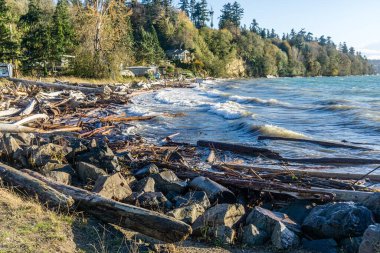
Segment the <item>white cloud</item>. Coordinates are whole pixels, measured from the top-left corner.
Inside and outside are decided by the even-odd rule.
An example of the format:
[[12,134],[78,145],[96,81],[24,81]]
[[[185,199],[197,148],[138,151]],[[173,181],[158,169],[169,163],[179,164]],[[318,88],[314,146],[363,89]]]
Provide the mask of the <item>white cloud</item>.
[[361,52],[362,52],[362,54],[366,55],[368,59],[380,59],[380,50],[371,49],[365,48],[361,49],[358,50]]

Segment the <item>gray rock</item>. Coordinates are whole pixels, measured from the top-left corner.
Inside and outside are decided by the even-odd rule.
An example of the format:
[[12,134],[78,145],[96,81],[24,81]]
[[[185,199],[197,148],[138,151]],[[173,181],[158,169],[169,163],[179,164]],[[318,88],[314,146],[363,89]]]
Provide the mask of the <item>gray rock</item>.
[[149,209],[159,211],[163,211],[171,208],[173,204],[169,201],[167,199],[161,192],[147,192],[149,193],[144,193],[137,198],[137,202],[139,206]]
[[52,161],[57,161],[61,163],[66,160],[65,159],[66,155],[70,152],[71,152],[71,148],[58,145],[50,143],[38,147],[38,149],[33,151],[29,160],[31,164],[37,167],[41,167]]
[[144,192],[131,192],[133,193],[122,201],[122,202],[134,205],[138,204],[137,203],[137,201],[140,196],[144,194]]
[[226,204],[219,204],[209,209],[201,216],[196,220],[192,226],[194,233],[199,234],[203,230],[220,226],[234,227],[241,219],[245,213],[244,206],[240,205]]
[[202,215],[205,211],[205,210],[201,205],[197,204],[193,204],[186,206],[175,209],[167,213],[167,215],[173,217],[186,223],[192,225],[198,217]]
[[268,242],[269,235],[263,230],[259,230],[255,225],[249,224],[243,228],[242,237],[242,242],[244,245],[251,246],[260,246],[266,243],[267,240]]
[[175,198],[176,203],[175,204],[177,208],[193,204],[198,204],[204,207],[204,209],[208,209],[211,205],[206,193],[202,191],[196,191],[192,192],[189,192],[187,193],[183,196]]
[[78,162],[76,166],[78,175],[81,180],[86,183],[93,181],[94,182],[101,176],[106,176],[107,174],[105,171],[99,168],[94,165],[83,162]]
[[158,190],[164,193],[172,192],[181,193],[185,190],[187,186],[186,182],[182,181],[176,176],[174,172],[167,170],[169,171],[165,171],[158,174],[153,174],[152,177],[155,181],[157,190]]
[[274,228],[271,238],[272,244],[278,249],[283,250],[292,248],[297,247],[300,241],[299,237],[292,231],[285,226],[282,222],[277,222]]
[[46,174],[46,175],[50,178],[57,182],[68,185],[72,184],[71,183],[71,175],[65,172],[59,171],[51,171]]
[[212,235],[218,242],[220,244],[226,245],[233,244],[236,238],[236,231],[232,228],[228,226],[218,225],[213,231],[213,235]]
[[246,219],[246,224],[252,224],[256,226],[260,231],[265,231],[268,235],[269,236],[272,234],[274,229],[278,222],[281,222],[291,230],[296,233],[300,232],[300,228],[298,224],[294,221],[290,219],[287,215],[279,212],[273,212],[269,210],[259,207],[255,207],[249,214]]
[[100,176],[97,180],[93,189],[93,192],[100,194],[101,196],[119,201],[123,200],[128,197],[132,194],[132,191],[129,186],[128,183],[120,173],[117,173],[111,176]]
[[153,174],[157,174],[159,173],[159,169],[156,165],[152,163],[140,169],[134,173],[134,175],[135,177],[140,179]]
[[359,206],[351,202],[346,203],[332,203],[315,207],[306,218],[302,225],[302,230],[307,234],[317,239],[325,239],[332,238],[336,240],[340,240],[349,237],[354,237],[361,236],[369,225],[373,224],[372,214],[370,210],[363,206]]
[[105,144],[99,145],[97,143],[97,146],[90,149],[89,151],[76,155],[76,160],[79,161],[84,162],[95,165],[96,166],[105,170],[109,173],[113,173],[121,171],[120,170],[120,166],[117,158],[114,154],[112,150]]
[[153,178],[149,177],[142,179],[133,185],[133,191],[138,192],[156,192],[155,185],[155,181]]
[[359,248],[359,253],[380,253],[380,224],[376,224],[368,227],[365,232],[363,236],[363,240]]
[[199,191],[205,191],[209,199],[212,203],[216,202],[220,204],[223,203],[236,203],[236,198],[234,194],[230,190],[223,186],[211,180],[211,179],[200,176],[200,177],[195,178],[190,182],[189,186],[193,189]]
[[48,162],[48,163],[41,167],[40,167],[39,171],[43,174],[44,174],[48,173],[52,171],[63,172],[70,174],[71,176],[75,176],[76,174],[75,170],[73,169],[71,165],[67,164],[61,164]]
[[370,210],[371,210],[374,215],[376,222],[380,223],[380,192],[375,192],[377,193],[374,193],[367,199],[360,204],[363,204],[365,206]]
[[338,253],[338,246],[336,241],[332,239],[311,240],[309,240],[303,239],[302,242],[302,247],[303,249],[313,253]]
[[351,238],[348,238],[341,240],[339,244],[344,253],[357,253],[359,250],[360,245],[362,242],[362,237],[355,237]]
[[310,201],[306,200],[294,200],[294,201],[290,203],[286,206],[278,211],[285,214],[286,214],[293,220],[299,224],[302,224],[304,220],[309,214],[314,207],[312,203]]

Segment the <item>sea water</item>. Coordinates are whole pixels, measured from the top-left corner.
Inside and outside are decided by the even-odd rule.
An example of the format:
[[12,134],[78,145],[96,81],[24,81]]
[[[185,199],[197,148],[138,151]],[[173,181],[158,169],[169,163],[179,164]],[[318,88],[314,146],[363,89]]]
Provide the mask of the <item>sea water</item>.
[[[245,144],[268,148],[278,152],[285,158],[310,158],[333,157],[367,158],[380,159],[380,76],[361,76],[359,77],[337,77],[291,78],[236,80],[225,80],[207,81],[200,85],[194,84],[192,88],[174,89],[162,89],[156,92],[135,97],[127,111],[129,115],[159,115],[154,121],[146,122],[140,122],[135,125],[134,131],[153,141],[159,140],[170,134],[179,133],[175,141],[195,144],[199,139]],[[327,148],[312,144],[280,141],[257,141],[259,135],[279,137],[300,138],[339,142],[343,141],[349,144],[364,146],[372,151],[354,150],[339,148]],[[363,173],[377,167],[370,165],[358,167],[346,168],[350,172]],[[169,115],[181,113],[182,117],[173,117]]]

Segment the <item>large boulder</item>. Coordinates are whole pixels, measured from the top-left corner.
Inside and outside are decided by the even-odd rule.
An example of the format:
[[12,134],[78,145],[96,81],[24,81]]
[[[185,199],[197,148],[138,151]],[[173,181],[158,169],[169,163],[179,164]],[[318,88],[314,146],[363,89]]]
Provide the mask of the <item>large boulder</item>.
[[50,143],[38,147],[34,152],[33,151],[29,159],[30,164],[37,167],[41,167],[52,161],[56,161],[60,163],[65,160],[66,155],[70,152],[71,152],[71,148],[58,145]]
[[104,170],[99,168],[94,165],[83,162],[78,162],[76,165],[78,175],[79,179],[86,183],[91,182],[96,182],[97,179],[101,176],[106,176],[107,174]]
[[156,185],[155,185],[158,190],[164,193],[174,192],[175,193],[180,193],[184,192],[187,186],[186,182],[180,180],[173,171],[168,170],[162,172],[158,174],[153,174],[152,177],[155,181]]
[[276,248],[280,250],[284,250],[296,247],[299,244],[300,240],[298,236],[292,231],[285,226],[282,222],[277,222],[274,228],[271,238],[272,243]]
[[195,222],[198,217],[202,215],[205,211],[204,207],[198,204],[192,204],[186,206],[177,208],[167,213],[167,215],[173,217],[186,223],[191,225]]
[[70,174],[71,176],[75,176],[76,174],[75,170],[73,169],[71,165],[67,164],[64,164],[54,163],[49,162],[43,166],[39,168],[39,173],[40,171],[43,175],[52,171],[63,172]]
[[219,204],[224,203],[236,203],[236,198],[233,192],[228,189],[225,187],[215,182],[208,178],[200,176],[200,177],[195,178],[190,182],[189,186],[193,189],[199,191],[205,191],[209,199],[212,203],[218,202]]
[[270,211],[270,210],[259,207],[255,207],[249,214],[246,219],[246,224],[252,224],[256,226],[259,230],[263,230],[264,231],[270,236],[273,232],[274,227],[276,226],[278,222],[282,222],[285,225],[291,230],[297,233],[301,230],[298,224],[287,216],[287,215],[283,213]]
[[294,200],[290,202],[286,205],[286,206],[280,209],[279,212],[286,214],[293,220],[299,224],[302,224],[304,220],[309,214],[314,207],[312,203],[310,201],[306,200]]
[[260,231],[255,225],[249,224],[243,228],[242,237],[242,242],[243,244],[251,247],[254,246],[260,246],[266,243],[267,240],[268,242],[269,235],[263,230]]
[[155,184],[155,180],[153,178],[149,177],[142,179],[132,185],[134,186],[132,187],[134,192],[156,192]]
[[172,203],[160,192],[146,192],[148,193],[144,193],[137,198],[137,204],[142,207],[145,208],[158,211],[164,212],[164,211],[169,209],[172,207]]
[[106,144],[102,143],[100,144],[96,143],[95,142],[94,147],[89,148],[89,150],[85,152],[82,152],[76,155],[76,160],[79,161],[87,163],[92,164],[100,168],[104,169],[109,173],[114,173],[120,171],[120,166],[117,158],[114,154],[113,152]]
[[226,226],[232,228],[239,222],[245,213],[244,206],[236,204],[219,204],[209,209],[201,216],[195,221],[192,227],[195,234],[199,234],[203,230],[210,228],[212,229],[218,226]]
[[371,210],[374,215],[376,222],[380,223],[380,192],[375,192],[377,193],[374,193],[368,198],[361,203],[362,204],[370,210]]
[[380,253],[380,224],[376,224],[368,227],[365,232],[363,236],[363,240],[359,248],[359,253]]
[[154,164],[152,163],[138,170],[134,173],[134,176],[139,179],[149,176],[153,174],[158,174],[159,172],[159,168]]
[[72,176],[68,173],[60,171],[54,171],[54,170],[46,173],[46,176],[52,179],[57,182],[64,184],[69,185],[71,184]]
[[303,239],[302,242],[302,248],[308,252],[315,253],[338,253],[338,246],[337,242],[333,239],[329,239],[311,240]]
[[132,191],[129,186],[128,183],[120,173],[117,173],[111,176],[100,176],[97,180],[93,189],[93,192],[100,194],[101,196],[119,201],[123,200],[128,197],[132,194]]
[[192,192],[189,192],[184,195],[185,196],[180,196],[175,198],[175,205],[177,208],[189,205],[196,204],[202,205],[204,209],[208,209],[211,205],[206,193],[202,191],[196,191]]
[[372,213],[366,207],[357,205],[352,202],[345,203],[332,203],[315,207],[305,219],[302,225],[302,230],[310,236],[316,239],[325,239],[332,238],[339,240],[349,237],[354,237],[361,236],[369,225],[373,224]]
[[236,236],[236,230],[228,226],[220,225],[215,227],[212,231],[211,237],[215,238],[220,243],[224,245],[232,244],[235,242]]

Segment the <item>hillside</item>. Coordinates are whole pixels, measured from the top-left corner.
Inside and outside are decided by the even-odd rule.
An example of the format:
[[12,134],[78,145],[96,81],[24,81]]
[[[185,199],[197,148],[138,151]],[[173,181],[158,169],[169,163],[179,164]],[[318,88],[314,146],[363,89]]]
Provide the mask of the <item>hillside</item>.
[[[262,28],[254,19],[249,27],[241,24],[244,11],[237,2],[227,4],[223,7],[218,30],[211,21],[209,6],[206,1],[193,1],[193,7],[187,5],[185,0],[179,9],[170,1],[126,1],[105,1],[29,0],[0,0],[0,15],[8,18],[0,19],[1,30],[0,43],[8,46],[0,48],[0,62],[11,62],[15,65],[17,72],[26,75],[71,75],[90,78],[108,78],[117,79],[120,75],[120,70],[126,66],[143,65],[158,65],[170,76],[187,71],[199,76],[230,77],[303,76],[338,76],[371,74],[371,69],[365,57],[345,43],[337,44],[328,36],[314,37],[313,33],[303,29],[299,31],[292,30],[286,34],[279,35],[272,29]],[[184,55],[169,53],[176,50],[184,50]]]

